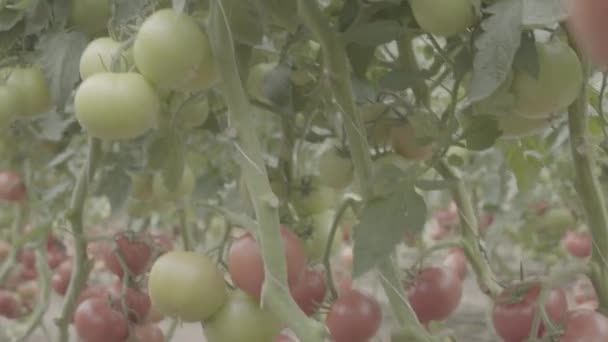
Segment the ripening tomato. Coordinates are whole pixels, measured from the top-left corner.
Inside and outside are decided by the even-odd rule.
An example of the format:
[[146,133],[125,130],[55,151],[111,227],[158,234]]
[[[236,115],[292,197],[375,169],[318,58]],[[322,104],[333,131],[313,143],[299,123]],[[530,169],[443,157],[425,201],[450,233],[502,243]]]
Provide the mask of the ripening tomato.
[[202,321],[207,319],[219,310],[226,301],[226,287],[223,275],[212,260],[204,255],[193,252],[179,251],[173,251],[162,255],[154,262],[149,275],[148,290],[153,306],[165,315],[177,317],[186,322]]
[[26,199],[26,187],[20,175],[14,172],[10,171],[0,171],[0,200],[4,201],[15,202],[20,202]]
[[325,297],[327,286],[325,273],[323,270],[307,267],[304,270],[296,284],[290,289],[292,296],[303,312],[309,316],[312,315],[318,311]]
[[21,105],[20,101],[19,94],[16,89],[9,86],[4,85],[0,85],[0,129],[4,129],[10,126],[16,118],[20,115],[21,111]]
[[112,273],[116,274],[119,278],[123,277],[124,272],[119,260],[119,252],[122,257],[125,264],[131,274],[136,275],[141,275],[146,271],[151,260],[152,254],[152,249],[146,242],[135,237],[132,239],[124,233],[119,233],[114,238],[117,250],[111,250],[105,255],[104,260],[105,265]]
[[419,25],[424,31],[440,36],[451,36],[465,32],[467,28],[475,24],[476,18],[472,2],[471,0],[436,0],[432,1],[422,0],[409,0],[413,15]]
[[384,147],[389,144],[390,132],[392,123],[386,114],[389,112],[389,106],[383,103],[370,103],[366,104],[363,104],[359,109],[366,128],[370,146]]
[[69,24],[80,31],[92,35],[106,30],[110,18],[112,13],[111,0],[72,0],[70,3],[70,9]]
[[103,140],[124,140],[133,139],[142,135],[150,129],[156,127],[161,107],[159,97],[153,87],[139,74],[130,72],[122,73],[101,72],[93,75],[82,82],[76,91],[74,102],[74,108],[76,116],[81,126],[91,135]]
[[[246,233],[233,242],[228,253],[228,270],[233,281],[236,286],[257,300],[260,301],[265,272],[264,264],[261,252],[258,243],[251,233]],[[305,268],[306,264],[306,259],[303,245],[300,239],[294,233],[284,226],[280,226],[280,232],[286,259],[288,279],[288,283],[291,287],[296,284]]]
[[89,342],[122,342],[127,341],[129,335],[128,322],[126,317],[122,313],[112,306],[110,302],[101,298],[89,298],[78,305],[74,314],[74,324],[77,335],[84,341]]
[[18,297],[15,293],[10,292],[6,290],[0,289],[0,315],[7,318],[12,319],[19,317],[20,313],[21,306]]
[[72,264],[71,260],[66,260],[59,265],[56,269],[52,277],[52,286],[56,293],[62,296],[66,294],[69,285],[70,279],[72,272]]
[[605,35],[608,30],[608,23],[605,19],[608,12],[608,3],[602,0],[587,0],[585,1],[569,1],[569,17],[567,21],[568,27],[575,37],[577,44],[585,54],[591,58],[596,63],[602,66],[608,65],[608,45],[605,40]]
[[166,185],[161,171],[156,173],[153,180],[153,193],[155,198],[168,201],[190,196],[194,192],[196,184],[196,177],[192,169],[187,165],[185,165],[181,179],[175,189],[170,190]]
[[196,83],[197,79],[214,71],[204,69],[211,67],[210,61],[212,57],[207,36],[193,17],[185,13],[179,13],[172,9],[160,9],[147,18],[140,27],[133,45],[133,52],[135,63],[138,69],[144,76],[161,89],[182,89],[186,87],[191,88],[193,83]]
[[48,82],[45,76],[40,68],[36,66],[21,68],[5,68],[0,71],[0,77],[6,77],[6,86],[13,88],[18,95],[19,105],[21,114],[27,116],[40,114],[46,112],[51,109],[52,105],[51,97]]
[[568,231],[564,237],[563,242],[566,249],[572,256],[580,258],[586,258],[591,256],[592,252],[593,242],[591,234],[587,231],[578,232],[576,231]]
[[327,186],[323,185],[319,177],[304,177],[299,183],[298,187],[292,190],[290,200],[299,214],[304,216],[316,214],[331,209],[335,208],[338,199],[335,190]]
[[163,332],[158,325],[150,323],[135,326],[134,331],[135,337],[137,342],[164,342],[165,338]]
[[608,341],[608,318],[600,313],[587,309],[579,309],[568,312],[567,318],[564,325],[565,331],[559,341],[562,342],[593,342]]
[[352,290],[341,293],[337,299],[332,305],[326,319],[326,323],[333,342],[365,342],[375,336],[380,327],[382,316],[381,308],[376,299],[371,296],[353,288]]
[[122,300],[124,299],[128,312],[129,320],[136,323],[144,321],[149,311],[151,304],[150,298],[147,293],[135,288],[126,288],[124,293],[123,290],[122,282],[116,282],[109,290],[109,295],[115,307],[120,308],[122,307]]
[[36,268],[36,257],[34,251],[30,249],[23,249],[19,254],[18,260],[27,268],[32,269]]
[[256,300],[252,298],[240,290],[236,290],[230,294],[227,301],[218,312],[207,321],[203,322],[203,328],[207,342],[266,342],[271,341],[281,332],[281,322],[274,314],[267,309],[260,307]]
[[324,151],[319,158],[319,174],[321,182],[337,190],[341,190],[345,188],[353,181],[354,175],[354,166],[349,154],[333,146]]
[[[79,70],[82,81],[94,74],[104,72],[127,72],[132,62],[130,59],[131,56],[125,50],[118,54],[121,47],[121,43],[109,37],[100,37],[90,42],[85,49],[80,57]],[[116,69],[112,69],[112,64],[115,58],[116,60]]]
[[[407,288],[408,299],[420,322],[425,325],[431,321],[443,321],[459,306],[462,295],[462,281],[456,272],[442,267],[429,267],[420,271],[413,282]],[[441,303],[441,305],[436,305],[433,303]]]
[[416,133],[413,127],[409,124],[400,124],[391,127],[390,138],[393,147],[396,153],[407,159],[423,161],[431,158],[433,154],[433,144],[420,144],[417,140]]
[[[492,320],[497,334],[507,341],[523,341],[530,336],[534,317],[536,312],[538,298],[542,287],[538,284],[525,284],[505,289],[496,300],[492,314]],[[560,324],[564,322],[566,318],[566,312],[568,308],[565,293],[561,288],[552,289],[545,303],[545,309],[550,319],[556,324]],[[542,325],[539,334],[540,337],[544,329]]]
[[553,113],[563,110],[573,102],[578,96],[583,83],[583,72],[580,60],[573,49],[564,42],[552,42],[550,43],[536,43],[539,62],[539,75],[536,79],[525,71],[516,71],[513,78],[512,90],[515,97],[515,111],[520,115],[528,117],[546,117]]

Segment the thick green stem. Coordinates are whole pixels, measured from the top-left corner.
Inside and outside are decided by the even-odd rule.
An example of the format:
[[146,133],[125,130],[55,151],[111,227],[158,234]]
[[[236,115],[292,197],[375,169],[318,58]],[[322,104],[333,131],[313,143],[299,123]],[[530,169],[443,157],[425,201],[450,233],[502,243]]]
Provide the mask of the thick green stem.
[[[570,136],[571,153],[576,174],[575,183],[576,188],[587,216],[588,224],[593,240],[592,266],[590,277],[598,296],[600,312],[608,313],[608,269],[606,252],[608,251],[608,214],[606,210],[606,203],[601,190],[601,186],[593,170],[596,164],[593,155],[592,146],[589,141],[588,130],[587,106],[588,102],[587,90],[588,86],[585,82],[576,101],[568,109],[568,121]],[[589,72],[589,67],[587,63],[583,62],[583,69],[586,76]],[[585,57],[579,53],[579,58],[584,61]],[[575,45],[571,40],[571,45],[575,49]]]
[[178,210],[179,221],[180,223],[180,230],[183,244],[186,251],[190,251],[194,249],[192,238],[192,234],[188,220],[187,214],[187,210],[184,206]]
[[[345,49],[336,32],[332,30],[318,5],[317,1],[303,0],[298,0],[298,12],[304,23],[318,40],[322,48],[324,73],[328,79],[334,99],[344,116],[344,124],[356,173],[361,185],[363,201],[368,201],[374,196],[372,170],[372,161],[370,151],[365,132],[362,118],[355,105],[348,60]],[[405,300],[390,300],[392,308],[400,323],[406,325],[425,334],[424,329],[415,318],[415,313]],[[402,296],[403,290],[396,267],[385,266],[378,268],[383,280],[382,284],[385,291],[389,297]]]
[[87,241],[84,233],[83,220],[84,205],[88,191],[89,181],[93,178],[96,166],[101,154],[101,142],[97,139],[89,137],[87,162],[83,167],[81,173],[78,178],[74,189],[72,195],[68,217],[74,240],[74,261],[72,274],[66,295],[60,318],[56,320],[59,332],[58,342],[67,342],[69,339],[69,327],[76,305],[77,298],[86,285],[87,280],[92,266],[87,254]]
[[290,294],[287,285],[287,267],[283,252],[283,243],[279,231],[278,200],[271,190],[267,174],[261,145],[256,134],[254,121],[251,115],[251,106],[242,84],[241,77],[238,72],[232,35],[221,0],[216,0],[211,3],[210,20],[210,37],[212,49],[219,70],[222,92],[230,111],[230,122],[236,131],[236,138],[234,142],[238,154],[238,158],[258,221],[257,237],[260,243],[265,267],[265,277],[262,296],[262,304],[282,319],[296,334],[301,342],[321,342],[327,334],[327,329],[318,322],[307,317],[299,308]]
[[477,281],[480,288],[483,292],[492,297],[496,297],[501,292],[502,288],[498,282],[486,258],[479,242],[479,232],[477,220],[473,206],[464,183],[444,162],[440,162],[435,168],[440,175],[447,180],[452,181],[452,194],[459,209],[459,213],[461,225],[462,247],[477,277]]

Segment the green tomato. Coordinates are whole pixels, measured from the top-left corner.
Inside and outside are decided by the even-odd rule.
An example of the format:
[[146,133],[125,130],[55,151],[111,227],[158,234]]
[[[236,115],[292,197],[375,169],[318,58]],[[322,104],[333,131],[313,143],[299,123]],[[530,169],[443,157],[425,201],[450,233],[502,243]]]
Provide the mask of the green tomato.
[[334,190],[331,188],[322,184],[319,177],[305,177],[301,182],[299,187],[291,192],[291,201],[299,214],[306,216],[316,214],[335,207],[337,200],[337,196]]
[[[329,210],[313,215],[305,219],[306,224],[311,225],[312,231],[310,237],[304,240],[305,251],[308,259],[314,263],[322,261],[330,235],[333,221],[336,213],[334,210]],[[341,250],[342,238],[340,230],[338,229],[332,242],[331,251],[332,256]]]
[[153,185],[153,192],[156,198],[164,200],[174,200],[185,197],[190,196],[194,191],[196,184],[196,179],[193,171],[187,164],[184,168],[181,180],[177,188],[172,191],[166,187],[165,182],[163,176],[161,172],[157,172],[154,176]]
[[451,36],[465,32],[467,28],[476,23],[476,17],[471,0],[410,0],[410,3],[413,15],[420,27],[425,31],[432,34],[440,36]]
[[173,105],[176,111],[175,119],[180,126],[188,128],[195,128],[204,124],[209,115],[209,105],[207,97],[201,97],[187,98],[184,96],[179,96],[173,99]]
[[276,336],[281,332],[282,325],[279,319],[271,312],[267,309],[262,309],[255,300],[239,289],[230,294],[227,301],[221,309],[209,320],[203,323],[203,328],[207,342],[266,342],[273,341]]
[[227,305],[227,292],[223,274],[209,257],[194,252],[182,251],[171,251],[159,257],[152,266],[149,274],[148,285],[149,295],[153,306],[164,315],[178,318],[186,322],[202,321],[208,319],[218,311],[223,305]]
[[265,86],[266,78],[269,72],[273,70],[277,65],[277,63],[261,63],[252,67],[249,73],[246,85],[249,93],[253,98],[261,102],[271,104],[270,100],[266,96],[264,90]]
[[345,189],[353,180],[354,176],[354,166],[350,156],[333,146],[324,151],[320,157],[319,162],[319,170],[320,180],[325,184],[337,190]]
[[519,115],[515,113],[503,115],[498,117],[499,128],[502,132],[502,138],[519,138],[534,135],[540,133],[551,126],[552,122],[551,118],[530,118]]
[[20,113],[20,100],[18,92],[15,89],[5,85],[0,85],[0,129],[4,129],[8,127],[15,119]]
[[[101,37],[90,42],[81,55],[79,67],[81,79],[84,80],[94,74],[108,71],[123,72],[127,72],[132,62],[132,57],[128,52],[124,51],[119,55],[116,54],[120,51],[120,43],[109,37]],[[111,70],[113,58],[118,58],[117,69],[115,70]]]
[[71,4],[69,20],[70,25],[83,32],[91,35],[107,30],[107,25],[112,13],[111,6],[112,0],[72,0]]
[[1,73],[2,78],[6,77],[6,85],[13,88],[18,92],[21,110],[21,115],[35,115],[43,113],[51,109],[52,103],[48,83],[41,69],[37,67],[29,67],[25,68],[15,68],[3,69]]
[[537,80],[524,71],[516,71],[513,79],[512,90],[515,97],[515,111],[521,115],[532,117],[546,117],[569,106],[577,98],[583,83],[583,73],[581,64],[574,50],[564,43],[559,42],[551,43],[536,43],[539,66],[539,74]]
[[77,90],[74,101],[74,106],[76,117],[83,128],[91,135],[103,140],[123,140],[132,139],[140,136],[150,129],[156,126],[161,107],[159,98],[153,87],[138,73],[117,73],[101,72],[93,75],[83,81]]
[[208,39],[206,34],[192,17],[186,14],[181,14],[172,9],[161,9],[154,13],[145,20],[139,29],[133,45],[133,53],[136,66],[141,73],[160,88],[167,89],[182,89],[187,86],[191,87],[200,76],[210,72],[204,68],[209,67],[210,49]]

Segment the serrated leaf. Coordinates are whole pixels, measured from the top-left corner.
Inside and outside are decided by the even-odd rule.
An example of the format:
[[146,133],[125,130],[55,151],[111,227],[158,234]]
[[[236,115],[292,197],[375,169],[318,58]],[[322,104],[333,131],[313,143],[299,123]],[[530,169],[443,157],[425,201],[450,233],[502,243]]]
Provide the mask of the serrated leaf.
[[37,53],[37,60],[43,69],[49,80],[49,85],[54,102],[58,108],[62,109],[66,103],[80,77],[79,70],[80,56],[88,44],[88,40],[85,34],[75,31],[70,32],[50,32],[41,37],[36,47]]
[[534,79],[538,79],[540,68],[538,54],[536,47],[534,36],[532,32],[527,32],[522,34],[520,46],[514,58],[513,67],[515,69],[528,74]]
[[105,196],[109,202],[113,211],[123,207],[130,195],[131,178],[120,165],[115,165],[102,173],[98,189],[98,195]]
[[385,75],[379,80],[379,84],[381,88],[393,90],[397,91],[400,90],[404,90],[413,86],[416,85],[419,80],[424,79],[424,75],[421,73],[417,73],[407,69],[396,69],[391,71]]
[[389,20],[378,20],[372,22],[362,23],[351,27],[342,35],[342,39],[345,44],[355,42],[360,45],[369,46],[373,47],[393,41],[403,34],[404,28],[397,21]]
[[507,77],[511,70],[514,57],[520,44],[522,23],[522,0],[504,0],[490,6],[486,11],[492,15],[482,23],[482,27],[485,32],[476,40],[475,45],[478,50],[475,56],[473,66],[473,74],[469,96],[472,101],[478,101],[487,97],[493,93]]
[[498,121],[495,117],[489,116],[476,116],[471,118],[469,124],[466,129],[464,134],[466,142],[467,149],[477,151],[481,151],[489,148],[493,146],[497,139],[501,136],[502,132],[499,128]]
[[404,192],[396,192],[387,197],[372,199],[363,209],[360,216],[360,221],[354,228],[354,252],[353,279],[358,277],[369,271],[391,254],[396,246],[402,241],[405,234],[417,235],[422,231],[427,215],[426,205],[423,198],[415,190]]
[[527,26],[548,25],[565,20],[568,16],[567,3],[563,0],[523,0],[523,24]]
[[0,31],[7,31],[13,28],[18,22],[24,18],[24,12],[15,10],[7,9],[2,9],[0,12]]
[[243,44],[253,46],[259,44],[262,40],[264,33],[264,23],[257,7],[253,4],[251,0],[223,0],[223,5],[229,22],[233,37],[237,41]]
[[506,150],[506,160],[516,179],[517,185],[520,192],[523,192],[531,189],[531,185],[537,182],[537,179],[543,167],[542,161],[532,154],[528,153],[518,145],[510,145]]

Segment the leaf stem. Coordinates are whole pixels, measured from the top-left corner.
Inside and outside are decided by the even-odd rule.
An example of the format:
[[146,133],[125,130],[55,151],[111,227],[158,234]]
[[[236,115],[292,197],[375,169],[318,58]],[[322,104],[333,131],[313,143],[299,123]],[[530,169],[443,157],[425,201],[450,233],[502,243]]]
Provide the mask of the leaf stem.
[[84,233],[83,220],[84,205],[88,191],[89,182],[93,178],[96,166],[101,156],[101,141],[95,138],[89,136],[88,145],[88,153],[87,160],[81,171],[73,191],[67,218],[70,224],[74,241],[74,263],[73,270],[60,317],[55,322],[59,331],[58,342],[68,342],[69,338],[69,325],[76,307],[76,302],[80,293],[85,287],[91,268],[91,263],[87,255],[87,241]]
[[212,51],[219,69],[220,85],[230,112],[230,122],[236,130],[237,136],[234,142],[238,151],[237,159],[240,165],[251,198],[258,222],[257,238],[261,246],[265,269],[265,276],[262,294],[262,305],[281,318],[296,334],[301,342],[322,342],[327,334],[326,328],[318,322],[307,317],[292,298],[287,285],[287,267],[283,252],[283,242],[279,233],[278,200],[271,190],[264,160],[264,156],[260,142],[256,134],[255,127],[251,113],[251,107],[242,83],[238,70],[232,35],[221,0],[216,0],[211,3],[209,28]]

